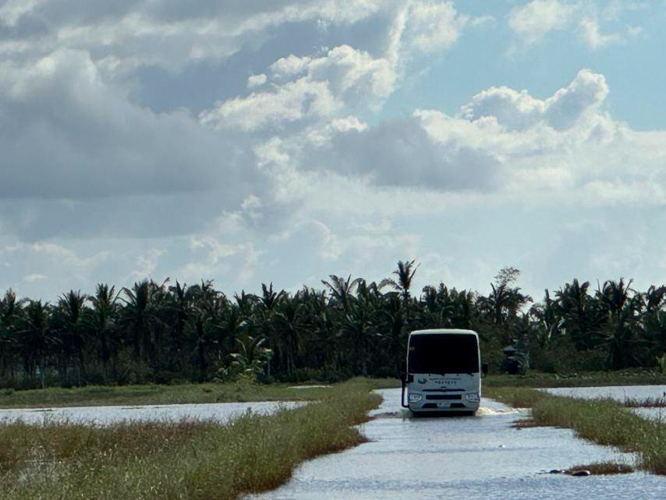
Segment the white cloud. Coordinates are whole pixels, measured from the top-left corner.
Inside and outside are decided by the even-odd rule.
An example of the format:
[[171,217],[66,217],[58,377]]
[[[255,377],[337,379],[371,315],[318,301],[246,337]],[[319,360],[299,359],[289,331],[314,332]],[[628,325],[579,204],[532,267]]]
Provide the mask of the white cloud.
[[509,15],[508,20],[509,27],[528,45],[532,44],[538,41],[551,31],[566,29],[570,24],[574,12],[574,8],[567,4],[559,0],[533,0],[527,4],[513,9]]
[[47,280],[48,278],[47,276],[40,274],[31,274],[24,277],[23,280],[24,281],[28,283],[32,283],[40,281]]
[[626,42],[628,36],[633,38],[640,34],[641,26],[634,27],[626,25],[621,31],[609,32],[602,28],[602,24],[617,24],[621,22],[622,15],[628,12],[649,8],[646,3],[621,0],[614,0],[603,5],[582,0],[533,0],[529,3],[513,9],[508,17],[508,24],[510,28],[522,41],[526,47],[539,41],[550,32],[555,31],[569,30],[576,31],[581,41],[592,50],[597,50],[615,44]]
[[152,278],[154,273],[158,266],[158,260],[167,252],[163,249],[152,248],[143,254],[138,256],[136,260],[136,264],[137,268],[130,275],[135,279],[140,280]]
[[410,13],[406,36],[412,46],[425,53],[432,53],[450,48],[458,39],[463,29],[469,20],[468,16],[458,14],[452,1],[445,2],[420,2],[414,3]]
[[607,97],[609,90],[604,77],[587,70],[581,70],[570,85],[557,91],[553,96],[545,100],[534,99],[526,90],[516,91],[507,87],[491,88],[474,96],[471,103],[462,107],[462,114],[468,121],[475,121],[484,117],[494,118],[499,125],[509,130],[524,130],[534,126],[538,123],[543,123],[559,130],[569,128],[584,116],[594,113]]
[[397,76],[390,62],[382,58],[374,58],[365,52],[343,45],[327,51],[325,55],[315,58],[299,58],[293,55],[276,61],[271,67],[271,74],[276,80],[296,79],[274,84],[274,89],[253,93],[246,97],[239,97],[219,103],[214,109],[203,112],[200,117],[203,123],[219,128],[240,129],[249,133],[267,127],[281,127],[287,124],[308,119],[332,118],[347,106],[355,104],[370,105],[381,103],[394,91]]
[[[250,2],[231,4],[227,2],[203,1],[185,8],[170,0],[157,1],[149,0],[108,2],[104,0],[89,0],[84,3],[74,0],[63,0],[55,3],[39,0],[10,1],[0,8],[0,18],[12,26],[22,23],[34,25],[29,51],[42,56],[57,49],[87,50],[96,62],[114,58],[118,72],[146,65],[156,65],[176,71],[196,60],[218,60],[230,57],[247,45],[257,45],[267,40],[269,31],[284,25],[321,21],[334,26],[355,24],[391,7],[392,2],[376,0],[293,0],[283,2]],[[24,54],[26,49],[23,36],[16,36],[11,43],[4,44],[4,49],[17,56]]]
[[609,34],[601,34],[599,25],[597,21],[593,19],[583,19],[580,23],[582,35],[586,43],[591,49],[596,50],[611,44],[623,42],[625,40],[623,36],[617,33]]
[[265,84],[267,80],[267,76],[264,74],[261,74],[257,75],[252,75],[248,78],[247,83],[247,87],[251,89]]

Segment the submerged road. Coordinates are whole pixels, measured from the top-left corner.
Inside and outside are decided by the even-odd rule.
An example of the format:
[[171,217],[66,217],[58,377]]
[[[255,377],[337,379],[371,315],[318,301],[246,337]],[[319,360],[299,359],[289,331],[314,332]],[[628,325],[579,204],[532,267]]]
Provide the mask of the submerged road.
[[344,452],[319,458],[303,464],[289,483],[277,490],[248,498],[255,500],[336,500],[467,499],[538,500],[557,499],[595,500],[622,499],[645,500],[666,498],[666,477],[637,473],[627,475],[578,477],[546,473],[552,469],[562,469],[600,461],[617,460],[631,463],[632,457],[609,448],[593,445],[577,439],[569,429],[541,428],[514,429],[511,424],[525,414],[525,410],[514,410],[485,398],[476,417],[410,418],[399,407],[400,390],[380,391],[384,398],[381,408],[374,413],[378,418],[362,426],[370,442]]

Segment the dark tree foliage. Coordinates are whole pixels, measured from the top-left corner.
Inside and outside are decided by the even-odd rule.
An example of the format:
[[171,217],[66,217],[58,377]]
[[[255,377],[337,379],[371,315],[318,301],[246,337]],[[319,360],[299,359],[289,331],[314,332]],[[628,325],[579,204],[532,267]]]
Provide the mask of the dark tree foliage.
[[259,296],[241,292],[230,298],[215,289],[211,280],[192,285],[146,280],[118,291],[112,285],[100,284],[91,296],[75,290],[65,293],[54,303],[18,297],[10,288],[0,300],[0,386],[22,388],[61,385],[194,382],[233,378],[248,371],[264,381],[339,380],[357,375],[398,376],[408,335],[411,330],[427,328],[470,328],[480,333],[483,357],[496,372],[502,363],[502,349],[508,346],[519,348],[533,368],[549,371],[656,367],[666,352],[666,286],[651,286],[645,293],[634,290],[631,281],[609,280],[591,291],[589,282],[574,280],[553,293],[546,290],[543,301],[535,303],[516,286],[521,272],[514,268],[500,270],[486,295],[445,285],[427,286],[419,293],[412,285],[419,266],[413,261],[400,261],[394,274],[377,285],[361,278],[330,276],[321,291],[305,287],[294,294],[274,289],[273,284],[263,284]]

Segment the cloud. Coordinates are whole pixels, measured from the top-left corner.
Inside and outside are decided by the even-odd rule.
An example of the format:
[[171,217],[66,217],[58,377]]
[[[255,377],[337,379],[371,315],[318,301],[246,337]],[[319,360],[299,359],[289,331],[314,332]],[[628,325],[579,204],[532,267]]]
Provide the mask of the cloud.
[[454,142],[433,138],[423,126],[418,116],[386,122],[372,128],[340,130],[333,133],[330,142],[314,143],[300,153],[304,167],[324,171],[334,171],[347,175],[368,177],[373,184],[383,186],[408,186],[447,191],[489,189],[496,183],[499,172],[497,163],[492,154],[476,150]]
[[622,15],[628,12],[646,9],[648,5],[642,2],[637,2],[621,0],[614,0],[602,6],[594,2],[588,2],[581,0],[533,0],[529,3],[513,9],[508,16],[508,26],[520,39],[525,46],[530,46],[538,42],[549,33],[555,31],[570,30],[576,33],[579,39],[591,50],[598,50],[607,46],[627,42],[627,37],[634,38],[640,33],[642,27],[625,25],[620,31],[605,33],[602,24],[620,24]]
[[[7,62],[0,64],[0,125],[5,131],[0,139],[0,148],[3,152],[3,182],[0,186],[0,194],[5,198],[37,197],[46,198],[66,197],[76,199],[138,193],[168,193],[206,191],[213,186],[223,187],[231,178],[241,185],[243,175],[233,159],[237,148],[230,139],[210,133],[184,112],[158,115],[132,104],[122,90],[106,85],[101,78],[96,66],[86,53],[74,51],[59,51],[28,66],[20,66]],[[188,171],[187,177],[182,176],[183,169]]]
[[557,91],[554,95],[545,100],[534,99],[526,90],[516,91],[507,87],[491,88],[474,96],[472,102],[462,107],[462,116],[471,122],[487,117],[493,117],[498,124],[508,130],[524,130],[534,126],[538,123],[543,123],[557,130],[569,128],[584,116],[596,111],[608,96],[609,90],[604,77],[587,70],[581,70],[570,85]]
[[238,97],[219,103],[214,109],[205,111],[200,116],[202,122],[215,128],[238,129],[251,132],[267,127],[278,127],[308,119],[331,118],[348,106],[356,104],[379,104],[394,92],[397,75],[390,62],[382,58],[374,58],[367,53],[344,45],[328,50],[323,56],[314,58],[290,56],[282,58],[271,65],[271,77],[278,81],[289,80],[284,83],[274,83],[273,89],[260,92],[255,92],[245,97]]
[[[379,13],[391,3],[377,0],[294,0],[283,2],[221,2],[206,0],[185,8],[181,2],[144,0],[135,1],[121,0],[110,2],[103,0],[89,0],[83,4],[74,0],[51,2],[32,0],[26,2],[11,0],[0,8],[0,19],[10,27],[34,25],[38,30],[14,31],[8,36],[0,37],[0,46],[4,52],[17,56],[24,56],[26,51],[38,56],[43,56],[55,50],[71,49],[88,51],[96,62],[104,61],[115,67],[115,71],[127,71],[145,65],[156,65],[176,71],[197,60],[224,60],[249,45],[259,46],[269,39],[270,30],[288,24],[311,23],[320,21],[333,26],[354,24]],[[30,45],[26,46],[27,35],[32,37]],[[48,23],[36,23],[46,19]]]
[[413,47],[424,53],[432,53],[448,49],[457,41],[463,29],[469,20],[468,16],[458,14],[452,1],[448,2],[420,2],[414,3],[410,12],[407,30],[405,35]]
[[28,283],[33,283],[39,281],[47,280],[48,278],[47,276],[40,274],[31,274],[24,277],[23,280],[24,281]]
[[267,80],[267,76],[264,74],[261,74],[257,75],[252,75],[248,78],[247,82],[247,86],[248,88],[252,88],[264,85],[265,84]]
[[619,33],[607,34],[602,34],[600,31],[599,25],[597,21],[593,19],[583,19],[580,24],[582,35],[586,43],[591,49],[596,50],[611,44],[624,42],[625,38]]
[[530,45],[535,43],[542,39],[545,35],[552,31],[566,29],[570,24],[574,12],[574,8],[567,4],[558,0],[533,0],[527,4],[513,9],[508,16],[508,26],[523,40],[526,45]]

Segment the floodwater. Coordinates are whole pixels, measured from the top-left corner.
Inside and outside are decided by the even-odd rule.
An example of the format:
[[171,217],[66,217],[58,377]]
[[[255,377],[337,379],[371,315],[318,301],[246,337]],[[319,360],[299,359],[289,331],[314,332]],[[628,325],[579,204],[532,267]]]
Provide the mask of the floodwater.
[[556,388],[540,389],[555,395],[572,397],[585,399],[606,398],[614,399],[623,402],[626,398],[645,399],[649,398],[658,399],[666,395],[666,386],[660,385],[654,385],[650,386],[619,386],[597,387]]
[[307,462],[298,468],[293,479],[283,487],[265,494],[249,497],[254,500],[354,500],[449,499],[556,500],[666,499],[666,477],[635,473],[630,475],[577,477],[547,473],[552,469],[561,469],[602,461],[621,461],[631,464],[633,457],[608,448],[591,444],[575,438],[571,430],[551,428],[527,428],[519,430],[512,427],[514,421],[526,415],[527,410],[514,410],[485,398],[476,417],[411,418],[399,408],[400,390],[385,390],[383,406],[375,413],[376,419],[364,425],[363,429],[370,442],[338,454],[329,455]]
[[[661,385],[657,386],[654,385],[650,386],[619,386],[597,387],[559,388],[540,389],[555,395],[572,397],[584,399],[608,398],[622,402],[628,398],[642,400],[649,398],[654,399],[666,398],[666,386]],[[666,408],[630,408],[629,410],[638,415],[644,418],[661,422],[666,422]]]
[[38,424],[60,422],[78,423],[100,425],[108,425],[124,421],[180,421],[185,419],[194,420],[213,420],[219,422],[226,422],[248,411],[265,414],[270,413],[281,407],[287,407],[291,408],[304,403],[296,403],[254,402],[250,403],[229,403],[129,406],[125,407],[111,406],[34,409],[20,409],[0,410],[0,423],[14,422],[19,420],[29,424]]

